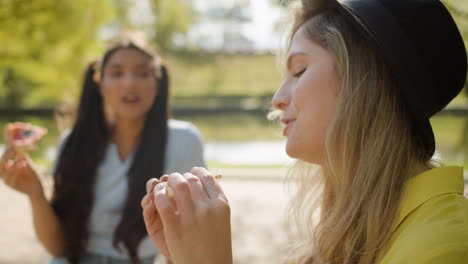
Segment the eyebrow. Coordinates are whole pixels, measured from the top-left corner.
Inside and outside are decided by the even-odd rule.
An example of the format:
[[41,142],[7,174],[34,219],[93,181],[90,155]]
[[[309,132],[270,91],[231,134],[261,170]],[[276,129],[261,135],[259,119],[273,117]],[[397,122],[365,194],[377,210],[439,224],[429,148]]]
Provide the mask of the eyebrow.
[[299,52],[294,52],[288,55],[288,56],[286,65],[288,70],[289,69],[291,68],[292,59],[295,57],[300,56],[306,56],[311,54],[305,52],[301,52],[297,51]]
[[[141,63],[137,64],[135,68],[151,68],[151,64],[147,63]],[[113,68],[122,68],[123,66],[122,64],[116,63],[112,63],[114,64],[110,64],[106,67]]]

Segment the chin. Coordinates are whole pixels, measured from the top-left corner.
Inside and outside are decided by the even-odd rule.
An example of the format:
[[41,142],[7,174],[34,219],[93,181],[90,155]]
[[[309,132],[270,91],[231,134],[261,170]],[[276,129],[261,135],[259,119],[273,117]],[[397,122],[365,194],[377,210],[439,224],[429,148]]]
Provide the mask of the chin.
[[305,162],[322,166],[322,159],[320,159],[319,155],[314,155],[317,153],[312,153],[302,150],[296,146],[291,145],[287,144],[286,147],[286,152],[289,157],[300,160]]
[[119,115],[119,119],[124,120],[140,120],[145,118],[146,116],[145,114],[135,113],[127,113]]
[[302,159],[298,156],[297,149],[295,147],[290,145],[291,144],[286,144],[286,153],[289,157],[297,159]]

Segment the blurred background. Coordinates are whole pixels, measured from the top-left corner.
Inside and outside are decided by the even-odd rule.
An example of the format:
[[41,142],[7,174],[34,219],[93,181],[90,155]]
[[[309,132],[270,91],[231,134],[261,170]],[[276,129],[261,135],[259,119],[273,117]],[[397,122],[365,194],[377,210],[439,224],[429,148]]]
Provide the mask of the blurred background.
[[[288,13],[284,0],[79,0],[36,0],[32,1],[0,0],[0,128],[7,122],[17,121],[30,122],[48,128],[49,132],[32,156],[37,165],[45,172],[50,169],[60,131],[65,127],[78,98],[83,69],[87,63],[103,54],[106,42],[124,31],[142,31],[157,44],[159,52],[169,67],[171,75],[171,101],[173,118],[191,121],[200,129],[205,142],[205,152],[209,167],[225,173],[233,182],[226,181],[228,192],[238,193],[239,189],[252,188],[251,183],[266,182],[265,189],[278,193],[282,190],[279,186],[286,167],[293,162],[284,152],[284,142],[277,122],[267,120],[272,95],[282,82],[282,71],[277,54],[284,40],[284,28]],[[466,180],[468,165],[468,86],[443,112],[431,119],[438,142],[436,156],[448,164],[464,165]],[[17,237],[21,243],[30,242],[31,246],[25,253],[39,246],[30,231],[30,219],[14,215],[0,217],[0,232],[10,233],[10,237]],[[468,47],[468,1],[456,0],[442,0],[453,14]],[[280,215],[286,196],[278,195],[277,201],[265,201],[256,196],[234,197],[234,201],[242,201],[243,209],[255,214],[259,210],[248,203],[253,199],[271,211],[272,217]],[[12,243],[0,239],[0,263],[39,263],[33,258],[12,257]],[[266,219],[247,220],[239,216],[237,228],[274,227],[280,223]],[[14,211],[19,207],[27,210],[27,203],[13,206],[5,197],[15,199],[19,197],[2,187],[0,191],[0,205]],[[270,248],[262,255],[266,258],[284,251],[274,249],[275,241],[270,234],[255,243]],[[2,222],[28,226],[23,236],[14,229],[6,230]],[[241,263],[262,263],[261,258],[249,258],[249,253],[244,250]],[[250,240],[238,237],[238,244],[248,245]],[[40,249],[37,256],[45,256]],[[280,236],[278,243],[284,242]],[[241,184],[248,181],[249,186]]]
[[[19,120],[37,123],[49,128],[49,134],[34,154],[39,163],[47,164],[55,147],[58,133],[58,127],[53,117],[53,110],[62,105],[61,115],[66,115],[67,108],[73,107],[77,100],[84,65],[102,54],[107,41],[123,31],[133,30],[142,31],[158,45],[159,51],[171,70],[172,83],[171,87],[173,118],[192,121],[199,127],[206,142],[206,154],[210,166],[268,166],[282,166],[290,162],[282,150],[284,143],[277,124],[266,119],[272,95],[281,82],[282,72],[275,54],[281,47],[284,24],[288,14],[284,0],[227,0],[219,1],[197,0],[99,0],[62,1],[38,0],[28,2],[2,0],[0,7],[0,125],[9,121]],[[438,142],[437,155],[448,163],[468,166],[468,92],[464,91],[447,109],[432,120]],[[468,1],[444,0],[465,36],[468,41]]]

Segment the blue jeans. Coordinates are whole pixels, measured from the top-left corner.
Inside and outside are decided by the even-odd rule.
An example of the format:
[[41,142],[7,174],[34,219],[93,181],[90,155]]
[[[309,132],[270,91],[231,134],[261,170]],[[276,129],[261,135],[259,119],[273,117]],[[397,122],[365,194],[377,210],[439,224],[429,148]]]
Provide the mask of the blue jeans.
[[[82,264],[132,264],[131,260],[127,260],[117,259],[100,255],[92,254],[86,254],[81,260],[79,263]],[[49,264],[69,264],[69,262],[64,258],[53,258]],[[145,258],[140,258],[140,263],[143,264],[153,264],[155,260],[155,257],[147,257]]]

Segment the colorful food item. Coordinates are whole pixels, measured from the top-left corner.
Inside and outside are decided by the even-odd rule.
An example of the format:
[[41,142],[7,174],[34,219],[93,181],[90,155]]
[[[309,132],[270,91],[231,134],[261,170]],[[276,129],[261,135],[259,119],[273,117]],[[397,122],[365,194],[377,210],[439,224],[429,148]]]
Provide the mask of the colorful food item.
[[41,138],[47,134],[47,129],[27,123],[16,122],[6,124],[4,131],[7,148],[13,148],[17,154],[24,154],[34,149],[37,143]]

